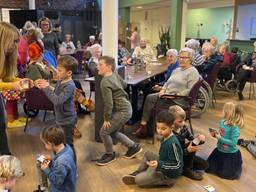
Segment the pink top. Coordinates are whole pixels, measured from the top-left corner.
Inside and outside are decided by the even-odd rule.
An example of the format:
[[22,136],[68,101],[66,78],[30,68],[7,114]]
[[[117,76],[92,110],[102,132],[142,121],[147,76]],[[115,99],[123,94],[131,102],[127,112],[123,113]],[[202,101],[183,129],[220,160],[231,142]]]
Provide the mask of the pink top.
[[27,38],[24,36],[23,35],[20,39],[18,46],[18,63],[23,65],[27,64],[29,60],[28,53],[28,47]]

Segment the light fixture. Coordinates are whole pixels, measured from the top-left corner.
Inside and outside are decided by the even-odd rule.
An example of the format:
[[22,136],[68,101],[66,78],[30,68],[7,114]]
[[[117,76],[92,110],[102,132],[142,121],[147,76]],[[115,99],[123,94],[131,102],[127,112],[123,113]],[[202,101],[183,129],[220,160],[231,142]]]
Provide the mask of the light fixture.
[[144,7],[140,6],[135,7],[138,9],[142,9]]

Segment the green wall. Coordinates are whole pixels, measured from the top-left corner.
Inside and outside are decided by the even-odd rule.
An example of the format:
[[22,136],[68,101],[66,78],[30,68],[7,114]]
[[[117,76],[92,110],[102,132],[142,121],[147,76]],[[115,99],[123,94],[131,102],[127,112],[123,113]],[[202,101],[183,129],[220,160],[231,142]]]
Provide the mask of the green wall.
[[225,27],[224,23],[228,23],[232,18],[233,20],[233,7],[222,7],[224,8],[220,8],[198,9],[192,9],[188,11],[187,26],[187,33],[186,37],[191,38],[197,38],[197,33],[198,29],[197,25],[198,23],[202,23],[203,25],[200,29],[200,38],[204,39],[209,38],[212,36],[216,36],[218,39],[220,44],[222,42],[227,38],[226,31],[229,30]]

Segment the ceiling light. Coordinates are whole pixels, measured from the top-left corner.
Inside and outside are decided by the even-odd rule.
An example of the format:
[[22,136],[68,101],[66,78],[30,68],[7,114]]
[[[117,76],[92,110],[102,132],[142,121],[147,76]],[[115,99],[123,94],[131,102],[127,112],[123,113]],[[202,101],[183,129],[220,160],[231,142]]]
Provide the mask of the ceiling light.
[[138,9],[142,9],[144,7],[140,6],[135,7]]

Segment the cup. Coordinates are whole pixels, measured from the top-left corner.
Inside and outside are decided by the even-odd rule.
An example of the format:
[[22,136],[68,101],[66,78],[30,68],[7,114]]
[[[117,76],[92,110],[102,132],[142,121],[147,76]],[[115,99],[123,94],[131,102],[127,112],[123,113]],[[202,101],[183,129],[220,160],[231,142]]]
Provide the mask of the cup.
[[22,89],[24,90],[28,90],[30,87],[30,81],[28,79],[24,79],[22,82]]

